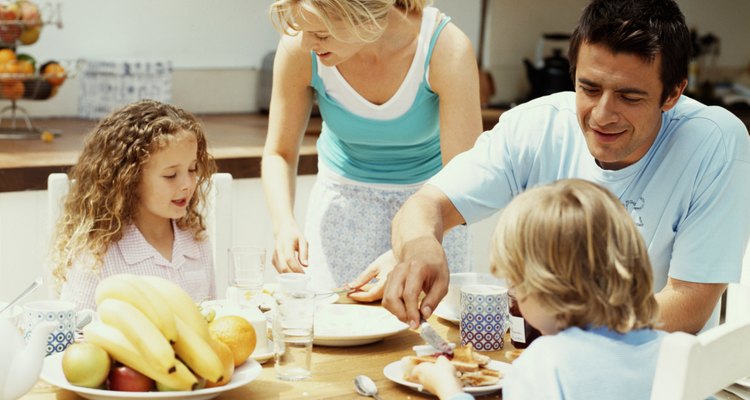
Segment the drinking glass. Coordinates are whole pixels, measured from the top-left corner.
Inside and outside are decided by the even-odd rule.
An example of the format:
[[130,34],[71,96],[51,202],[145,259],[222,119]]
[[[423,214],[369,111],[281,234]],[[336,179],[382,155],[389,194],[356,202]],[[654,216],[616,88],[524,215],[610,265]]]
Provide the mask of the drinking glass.
[[230,292],[239,297],[238,302],[241,307],[257,306],[260,301],[263,288],[264,278],[264,269],[266,258],[266,249],[254,246],[234,246],[229,249],[229,269],[228,273],[229,281]]
[[311,377],[311,365],[314,316],[314,293],[310,291],[280,291],[274,294],[276,302],[273,324],[273,336],[275,355],[275,369],[277,378],[282,380],[291,381],[301,380]]

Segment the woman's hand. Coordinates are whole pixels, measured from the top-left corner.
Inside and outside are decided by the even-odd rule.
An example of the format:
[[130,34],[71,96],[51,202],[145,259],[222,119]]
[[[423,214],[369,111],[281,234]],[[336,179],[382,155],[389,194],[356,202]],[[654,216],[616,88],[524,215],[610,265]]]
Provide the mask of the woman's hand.
[[350,299],[360,302],[371,302],[379,300],[383,297],[384,287],[388,275],[397,263],[392,251],[390,250],[381,255],[375,260],[353,281],[344,286],[348,289],[359,289],[363,287],[374,279],[378,280],[362,291],[356,291],[348,295]]
[[457,377],[457,373],[455,368],[446,357],[440,356],[435,363],[423,362],[415,366],[412,372],[412,378],[417,381],[428,391],[436,395],[441,399],[447,399],[454,395],[462,392],[462,386]]
[[308,244],[304,236],[298,226],[295,224],[279,231],[276,236],[275,241],[274,253],[272,260],[274,266],[279,273],[293,272],[304,273],[304,268],[308,266]]

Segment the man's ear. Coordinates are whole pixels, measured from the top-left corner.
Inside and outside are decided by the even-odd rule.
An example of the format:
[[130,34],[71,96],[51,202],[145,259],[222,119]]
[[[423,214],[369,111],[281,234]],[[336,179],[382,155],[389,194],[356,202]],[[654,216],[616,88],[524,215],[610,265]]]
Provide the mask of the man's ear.
[[661,107],[662,112],[668,111],[675,106],[680,97],[683,93],[687,85],[687,81],[685,78],[679,85],[675,86],[671,94],[667,98],[664,103]]

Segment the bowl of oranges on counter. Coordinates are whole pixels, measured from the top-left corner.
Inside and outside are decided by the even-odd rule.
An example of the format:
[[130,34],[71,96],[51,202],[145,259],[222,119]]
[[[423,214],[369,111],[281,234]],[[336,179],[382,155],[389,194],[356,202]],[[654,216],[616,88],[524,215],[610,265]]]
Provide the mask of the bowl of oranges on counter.
[[65,81],[68,75],[67,70],[58,62],[52,60],[38,66],[35,59],[27,54],[17,54],[12,48],[1,48],[0,53],[0,99],[11,100],[25,99],[30,100],[45,100],[54,96]]

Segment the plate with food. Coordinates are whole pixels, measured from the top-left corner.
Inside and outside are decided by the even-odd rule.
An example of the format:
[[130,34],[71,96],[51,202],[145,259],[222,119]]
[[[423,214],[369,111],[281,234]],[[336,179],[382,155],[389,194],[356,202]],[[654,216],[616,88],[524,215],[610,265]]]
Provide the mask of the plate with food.
[[[502,378],[511,365],[507,363],[491,359],[487,356],[477,353],[469,346],[460,346],[453,349],[454,353],[450,361],[455,367],[464,386],[462,390],[475,396],[480,396],[492,393],[502,388]],[[422,386],[411,377],[413,368],[417,365],[424,362],[430,362],[434,363],[441,354],[437,353],[425,355],[408,356],[387,365],[382,372],[390,380],[418,391],[425,391]]]
[[56,353],[46,357],[40,377],[43,381],[63,389],[71,391],[84,398],[92,400],[148,399],[175,400],[183,399],[194,400],[206,400],[214,398],[222,393],[245,385],[258,378],[262,370],[260,364],[254,360],[250,359],[235,369],[231,379],[226,385],[217,387],[197,389],[192,391],[162,391],[134,392],[87,388],[70,384],[63,373],[62,364],[63,353]]

